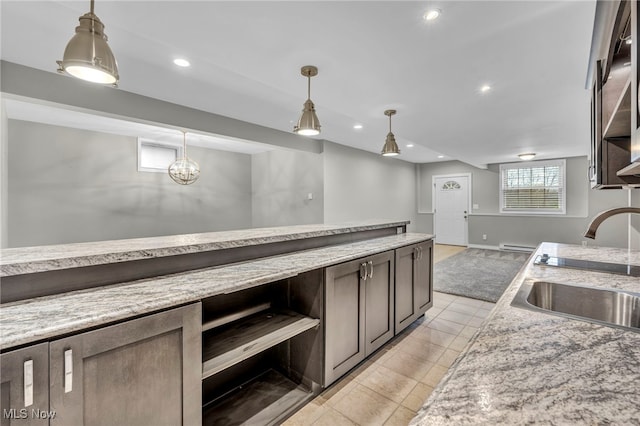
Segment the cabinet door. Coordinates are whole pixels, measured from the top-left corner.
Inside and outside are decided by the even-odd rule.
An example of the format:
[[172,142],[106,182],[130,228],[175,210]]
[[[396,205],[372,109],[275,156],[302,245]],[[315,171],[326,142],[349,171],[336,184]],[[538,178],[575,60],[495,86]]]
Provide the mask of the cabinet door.
[[415,271],[414,273],[416,300],[416,309],[418,316],[425,313],[433,304],[432,272],[433,258],[433,241],[431,240],[418,244],[418,255],[414,262]]
[[325,338],[325,387],[347,372],[365,358],[364,311],[364,279],[366,260],[358,260],[326,268],[325,277],[325,317],[326,321]]
[[197,303],[190,305],[50,342],[50,383],[51,409],[58,413],[50,425],[82,425],[86,426],[119,425],[201,425],[201,379],[202,373],[201,350],[201,304]]
[[390,251],[367,258],[368,272],[364,281],[365,291],[365,357],[372,353],[393,337],[394,333],[394,252]]
[[0,426],[19,425],[24,426],[49,425],[49,407],[49,364],[48,342],[5,353],[0,355],[0,411],[1,415]]
[[417,297],[415,286],[416,279],[415,274],[417,269],[414,264],[419,255],[418,245],[410,245],[395,250],[395,268],[396,272],[395,283],[395,334],[397,334],[413,322],[419,317],[419,313]]

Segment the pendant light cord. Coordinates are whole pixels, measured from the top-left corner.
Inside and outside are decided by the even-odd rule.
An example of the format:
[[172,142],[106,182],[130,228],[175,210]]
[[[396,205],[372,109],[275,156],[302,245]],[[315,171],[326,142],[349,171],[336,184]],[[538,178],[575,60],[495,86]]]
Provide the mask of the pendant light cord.
[[310,83],[311,77],[308,73],[307,78],[308,76],[308,100],[310,100]]
[[94,12],[94,0],[91,0],[90,3],[90,12],[93,16]]
[[187,158],[187,153],[186,136],[186,131],[183,131],[183,158]]
[[389,114],[389,133],[391,133],[392,132],[391,121],[392,114]]

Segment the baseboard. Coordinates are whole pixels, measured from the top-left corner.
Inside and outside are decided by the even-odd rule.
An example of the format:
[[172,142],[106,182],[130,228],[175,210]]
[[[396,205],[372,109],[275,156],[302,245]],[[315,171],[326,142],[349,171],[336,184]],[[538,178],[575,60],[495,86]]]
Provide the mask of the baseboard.
[[500,250],[500,247],[496,246],[487,245],[469,244],[466,246],[469,248],[481,249],[494,250]]
[[502,243],[498,246],[500,250],[525,252],[532,253],[536,248],[531,246],[515,244]]

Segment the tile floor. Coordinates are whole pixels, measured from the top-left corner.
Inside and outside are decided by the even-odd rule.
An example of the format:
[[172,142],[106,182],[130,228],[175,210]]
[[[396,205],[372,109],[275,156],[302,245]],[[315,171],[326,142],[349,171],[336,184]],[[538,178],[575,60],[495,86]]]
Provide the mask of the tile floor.
[[[487,316],[495,304],[472,299],[434,292],[434,305],[426,314],[343,378],[335,383],[285,422],[287,426],[302,425],[327,426],[358,425],[407,425]],[[464,247],[435,245],[434,263],[439,261],[464,249]]]

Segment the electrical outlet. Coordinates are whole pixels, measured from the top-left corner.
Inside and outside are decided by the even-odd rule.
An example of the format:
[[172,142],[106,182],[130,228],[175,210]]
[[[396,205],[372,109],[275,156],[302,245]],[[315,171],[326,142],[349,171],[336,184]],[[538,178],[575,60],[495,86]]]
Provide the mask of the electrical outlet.
[[479,209],[479,204],[474,204],[473,203],[472,208],[475,210]]
[[487,240],[487,235],[485,234],[483,234],[482,237],[483,240]]

